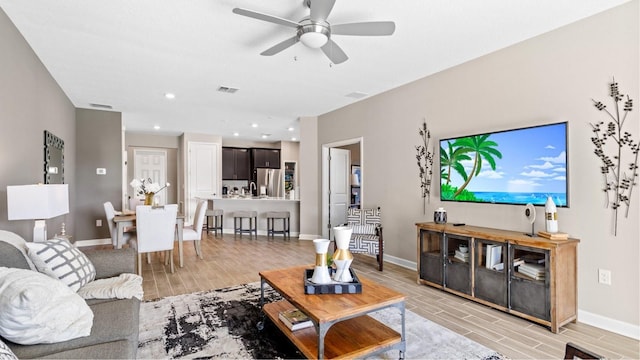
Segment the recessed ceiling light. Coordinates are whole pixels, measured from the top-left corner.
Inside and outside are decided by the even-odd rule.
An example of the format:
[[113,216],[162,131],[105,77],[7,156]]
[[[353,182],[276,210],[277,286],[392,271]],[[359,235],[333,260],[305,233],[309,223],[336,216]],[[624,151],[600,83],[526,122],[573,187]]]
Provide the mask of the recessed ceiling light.
[[152,127],[156,130],[159,130],[160,128],[160,126],[158,125],[154,125],[154,127]]
[[270,134],[263,133],[261,136],[263,139],[267,138],[272,135]]
[[258,124],[257,123],[253,123],[252,125],[251,123],[251,127],[256,128],[258,127]]
[[292,136],[291,141],[297,141],[297,138],[293,137]]
[[233,135],[233,136],[237,136],[235,137],[239,136],[239,133],[238,132],[234,132]]
[[292,132],[290,131],[294,131],[294,128],[293,127],[289,127],[288,130],[288,131]]
[[165,93],[165,98],[170,99],[175,99],[175,94],[171,93]]

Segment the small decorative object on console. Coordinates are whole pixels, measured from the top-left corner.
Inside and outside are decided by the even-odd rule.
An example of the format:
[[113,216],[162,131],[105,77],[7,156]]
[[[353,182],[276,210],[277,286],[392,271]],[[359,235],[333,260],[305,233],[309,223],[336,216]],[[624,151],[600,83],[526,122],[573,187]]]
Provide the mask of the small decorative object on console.
[[550,233],[554,233],[558,232],[557,208],[552,198],[549,196],[546,201],[545,206],[545,227],[546,231]]
[[536,212],[535,208],[532,203],[527,203],[525,207],[525,216],[529,221],[531,225],[531,233],[529,234],[524,234],[531,237],[535,236],[535,226]]
[[445,209],[441,207],[434,211],[434,222],[438,224],[445,224],[447,221],[447,214]]

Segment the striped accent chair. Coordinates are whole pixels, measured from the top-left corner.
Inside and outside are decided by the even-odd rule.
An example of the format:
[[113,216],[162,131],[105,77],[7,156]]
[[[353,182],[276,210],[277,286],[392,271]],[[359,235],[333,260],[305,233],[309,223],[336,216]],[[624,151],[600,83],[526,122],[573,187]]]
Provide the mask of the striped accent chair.
[[383,235],[380,212],[380,207],[376,208],[364,209],[349,208],[347,214],[348,225],[353,228],[352,236],[349,246],[349,250],[353,253],[361,253],[372,254],[376,256],[378,263],[379,272],[383,270],[383,252],[384,246]]

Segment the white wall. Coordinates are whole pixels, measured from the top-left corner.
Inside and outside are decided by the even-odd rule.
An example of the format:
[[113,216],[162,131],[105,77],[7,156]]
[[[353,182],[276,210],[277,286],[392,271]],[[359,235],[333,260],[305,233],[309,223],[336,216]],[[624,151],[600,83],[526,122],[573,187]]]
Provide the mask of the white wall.
[[320,183],[319,174],[320,164],[319,147],[317,135],[318,125],[318,117],[300,117],[300,131],[301,137],[299,155],[299,169],[300,189],[300,239],[312,240],[320,237],[321,231],[319,227],[321,215],[320,200]]
[[[563,121],[569,121],[569,153],[570,208],[559,210],[560,230],[580,239],[578,250],[579,319],[637,337],[640,321],[640,302],[639,289],[640,188],[635,189],[628,218],[619,220],[617,237],[612,233],[612,210],[604,208],[599,159],[594,155],[589,122],[607,121],[592,105],[592,98],[602,100],[609,106],[608,85],[614,75],[622,90],[633,98],[635,107],[625,125],[636,141],[640,139],[638,112],[639,92],[639,4],[637,0],[606,12],[359,102],[318,117],[318,146],[345,138],[364,137],[363,177],[367,179],[365,207],[381,206],[385,231],[386,255],[416,262],[415,222],[431,221],[433,210],[440,205],[447,208],[450,221],[521,231],[530,231],[521,206],[440,203],[436,184],[424,215],[414,148],[419,143],[418,129],[425,117],[435,139]],[[612,270],[612,286],[597,283],[598,268]],[[535,228],[542,229],[544,225],[541,218]]]

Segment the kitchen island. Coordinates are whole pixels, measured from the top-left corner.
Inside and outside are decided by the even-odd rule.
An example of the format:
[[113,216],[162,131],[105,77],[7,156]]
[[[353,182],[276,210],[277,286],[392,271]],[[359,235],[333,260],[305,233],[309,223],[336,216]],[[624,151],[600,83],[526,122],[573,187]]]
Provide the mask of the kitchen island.
[[[291,236],[297,237],[299,234],[300,224],[299,220],[300,206],[299,200],[270,197],[247,197],[235,196],[225,197],[213,196],[211,197],[200,197],[199,199],[208,200],[208,209],[222,209],[224,212],[223,233],[234,234],[233,212],[238,211],[256,211],[258,214],[258,224],[257,229],[258,235],[267,235],[267,224],[266,213],[270,211],[290,211],[290,230]],[[275,221],[275,229],[280,230],[282,226],[282,221]],[[248,227],[248,222],[246,219],[243,227]]]

